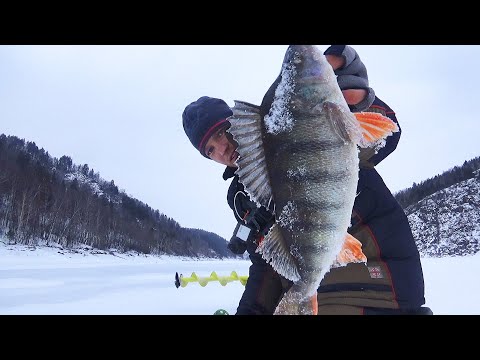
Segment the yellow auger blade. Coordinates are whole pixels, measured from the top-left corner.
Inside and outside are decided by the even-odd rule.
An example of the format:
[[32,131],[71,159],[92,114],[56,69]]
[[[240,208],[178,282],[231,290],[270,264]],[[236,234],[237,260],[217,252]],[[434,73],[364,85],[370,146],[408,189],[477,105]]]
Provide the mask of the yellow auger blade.
[[240,276],[233,270],[229,276],[218,276],[214,270],[208,277],[199,277],[193,272],[190,277],[185,277],[181,274],[176,273],[175,278],[175,284],[177,288],[181,286],[182,287],[186,287],[189,283],[194,282],[198,282],[203,288],[210,282],[214,281],[218,281],[222,286],[226,286],[228,282],[239,281],[244,287],[248,279],[248,276]]

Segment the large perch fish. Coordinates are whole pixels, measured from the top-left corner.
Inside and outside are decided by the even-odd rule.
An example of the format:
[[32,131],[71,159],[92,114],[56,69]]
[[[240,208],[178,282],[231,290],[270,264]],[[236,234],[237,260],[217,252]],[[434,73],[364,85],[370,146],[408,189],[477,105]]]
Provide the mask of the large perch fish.
[[339,87],[333,69],[317,46],[293,45],[287,49],[282,66],[282,79],[276,89],[274,99],[269,113],[262,119],[259,107],[245,102],[235,101],[229,131],[238,145],[237,176],[254,202],[267,208],[274,208],[276,221],[257,249],[277,273],[294,282],[277,307],[274,314],[317,314],[317,289],[324,276],[332,267],[345,265],[351,262],[366,262],[360,242],[347,233],[357,189],[359,165],[358,147],[382,147],[386,137],[398,130],[397,124],[378,113],[364,113],[354,114],[350,111]]

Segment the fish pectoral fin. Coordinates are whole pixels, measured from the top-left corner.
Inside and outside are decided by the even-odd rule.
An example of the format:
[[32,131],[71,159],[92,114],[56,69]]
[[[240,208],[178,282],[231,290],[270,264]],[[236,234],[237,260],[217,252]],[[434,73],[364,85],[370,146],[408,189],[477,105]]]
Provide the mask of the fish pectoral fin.
[[345,239],[340,252],[337,256],[332,268],[345,266],[350,263],[367,263],[367,258],[362,250],[362,243],[348,232]]
[[362,137],[361,141],[359,143],[359,147],[368,147],[382,140],[391,135],[395,132],[399,131],[398,125],[394,121],[387,117],[379,113],[371,112],[361,112],[359,113],[354,113],[354,115],[358,121],[361,127]]
[[353,142],[357,143],[361,138],[362,134],[362,130],[354,114],[349,111],[347,111],[339,105],[333,102],[329,101],[325,101],[323,104],[323,110],[326,116],[333,128],[336,134],[345,142]]
[[272,266],[272,267],[277,273],[294,282],[300,279],[296,260],[290,252],[281,233],[280,228],[278,224],[274,224],[263,240],[257,248],[256,252],[261,254],[263,259]]

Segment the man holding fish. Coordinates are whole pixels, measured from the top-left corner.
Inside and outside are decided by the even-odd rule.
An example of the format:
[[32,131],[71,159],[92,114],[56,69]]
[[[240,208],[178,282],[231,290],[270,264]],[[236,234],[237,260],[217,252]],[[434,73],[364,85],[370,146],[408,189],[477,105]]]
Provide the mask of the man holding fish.
[[204,96],[188,105],[183,112],[183,127],[192,144],[205,157],[227,166],[223,176],[225,180],[233,178],[226,198],[238,223],[228,247],[235,253],[242,254],[248,250],[252,263],[245,289],[236,314],[345,314],[415,314],[432,313],[425,305],[423,274],[419,254],[406,216],[374,167],[395,149],[400,137],[400,129],[394,111],[376,96],[369,84],[366,68],[353,48],[345,45],[330,46],[322,55],[316,46],[296,45],[287,49],[280,74],[265,95],[260,107],[238,100],[232,109],[223,100]]

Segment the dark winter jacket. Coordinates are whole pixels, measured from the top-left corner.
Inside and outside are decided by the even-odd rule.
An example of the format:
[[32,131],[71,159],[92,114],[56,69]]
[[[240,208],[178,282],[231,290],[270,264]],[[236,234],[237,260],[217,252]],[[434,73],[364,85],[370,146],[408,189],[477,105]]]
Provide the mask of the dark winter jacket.
[[[416,309],[425,303],[423,273],[418,250],[405,213],[373,166],[378,164],[395,149],[400,137],[400,131],[394,135],[389,137],[384,148],[360,164],[358,187],[352,214],[352,226],[347,231],[362,242],[362,248],[368,260],[366,268],[363,264],[350,264],[345,267],[334,269],[327,274],[321,283],[318,292],[319,303],[338,303],[368,307],[411,309]],[[395,114],[391,108],[376,97],[371,107],[366,111],[379,111],[388,116],[398,124]]]

